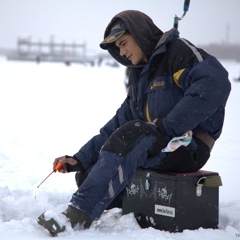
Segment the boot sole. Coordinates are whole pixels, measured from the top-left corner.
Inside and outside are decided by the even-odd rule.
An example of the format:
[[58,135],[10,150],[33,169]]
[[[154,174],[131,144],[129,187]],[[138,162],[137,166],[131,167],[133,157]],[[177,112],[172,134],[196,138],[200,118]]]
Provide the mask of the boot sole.
[[38,217],[38,224],[42,226],[43,228],[47,229],[50,234],[54,237],[58,235],[56,234],[63,232],[65,229],[65,227],[60,227],[58,223],[52,218],[49,220],[47,222],[44,216],[44,213]]

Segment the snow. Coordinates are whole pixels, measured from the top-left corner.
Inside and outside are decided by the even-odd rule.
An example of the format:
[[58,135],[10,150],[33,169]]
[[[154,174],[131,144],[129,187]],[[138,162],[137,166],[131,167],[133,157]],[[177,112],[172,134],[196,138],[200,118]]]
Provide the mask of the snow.
[[[105,65],[101,67],[93,67],[74,64],[68,67],[62,64],[46,63],[9,62],[1,57],[0,62],[0,184],[0,240],[20,240],[51,239],[50,235],[37,224],[37,217],[45,211],[50,211],[60,212],[66,209],[67,204],[76,188],[73,173],[64,174],[54,173],[37,189],[38,184],[52,171],[52,163],[55,158],[67,154],[74,154],[89,139],[98,132],[99,128],[111,118],[126,96],[124,84],[125,71],[123,67],[115,68]],[[193,231],[187,230],[181,233],[171,233],[150,228],[141,230],[132,214],[121,216],[121,209],[113,209],[105,213],[99,221],[93,223],[90,229],[83,231],[74,231],[68,227],[65,233],[60,234],[58,238],[79,239],[89,240],[94,239],[114,240],[118,239],[193,240],[213,239],[224,240],[240,238],[240,201],[239,174],[240,160],[238,152],[240,144],[240,138],[239,117],[240,83],[232,80],[239,76],[240,62],[226,61],[220,61],[227,68],[232,85],[232,91],[226,109],[226,118],[222,135],[216,143],[209,161],[202,169],[219,172],[224,185],[220,188],[219,206],[219,229],[198,229]]]

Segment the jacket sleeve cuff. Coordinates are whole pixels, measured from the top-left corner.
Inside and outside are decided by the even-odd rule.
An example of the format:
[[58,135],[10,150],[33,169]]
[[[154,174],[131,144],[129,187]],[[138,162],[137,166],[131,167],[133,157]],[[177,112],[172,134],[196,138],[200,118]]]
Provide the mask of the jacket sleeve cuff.
[[72,165],[68,163],[66,164],[67,172],[71,172],[82,171],[84,169],[82,165],[78,159],[73,156],[69,156],[67,155],[64,157],[68,158],[72,158],[76,160],[77,162],[77,164],[73,165]]

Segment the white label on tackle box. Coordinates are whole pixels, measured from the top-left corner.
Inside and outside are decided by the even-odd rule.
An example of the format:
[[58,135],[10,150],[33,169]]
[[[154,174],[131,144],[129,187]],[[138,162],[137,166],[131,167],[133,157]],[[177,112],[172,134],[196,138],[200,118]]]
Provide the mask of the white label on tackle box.
[[175,217],[175,208],[165,206],[161,205],[155,205],[155,214],[166,216],[171,217]]

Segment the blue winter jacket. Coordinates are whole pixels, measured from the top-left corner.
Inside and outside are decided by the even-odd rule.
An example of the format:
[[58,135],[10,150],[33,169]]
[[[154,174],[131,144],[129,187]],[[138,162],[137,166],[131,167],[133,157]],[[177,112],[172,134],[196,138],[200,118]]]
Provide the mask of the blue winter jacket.
[[[179,38],[179,34],[177,30],[173,29],[163,34],[158,30],[158,36],[161,35],[155,43],[153,49],[152,45],[153,41],[144,42],[139,40],[140,36],[138,36],[134,30],[134,21],[129,21],[129,15],[123,15],[119,14],[111,21],[109,25],[117,18],[121,18],[128,27],[129,31],[133,36],[148,58],[147,64],[141,65],[134,67],[125,59],[120,56],[118,49],[114,47],[108,51],[113,57],[121,63],[127,66],[131,66],[131,76],[132,84],[128,96],[111,120],[102,127],[99,135],[95,136],[84,145],[74,157],[79,160],[86,169],[90,168],[97,161],[100,150],[103,145],[112,133],[119,127],[127,122],[135,119],[139,119],[150,122],[157,118],[161,119],[165,133],[171,137],[179,136],[190,130],[194,132],[200,128],[212,136],[215,140],[219,138],[223,127],[225,107],[231,88],[227,72],[217,59],[201,49],[197,48],[187,40]],[[150,28],[154,29],[157,27],[145,16],[145,21],[146,29]],[[130,17],[135,17],[134,11],[130,11]],[[105,33],[106,36],[109,30],[108,26]],[[152,44],[147,49],[148,42]]]

